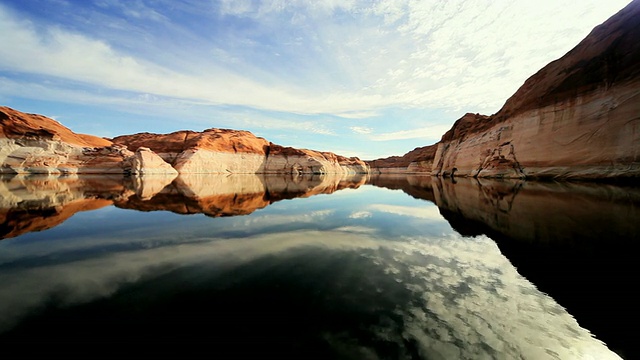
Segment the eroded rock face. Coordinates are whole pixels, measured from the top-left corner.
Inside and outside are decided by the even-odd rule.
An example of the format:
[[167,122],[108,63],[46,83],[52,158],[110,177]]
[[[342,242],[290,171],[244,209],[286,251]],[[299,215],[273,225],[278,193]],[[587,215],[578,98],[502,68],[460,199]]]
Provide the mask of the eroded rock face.
[[134,154],[122,147],[112,144],[109,140],[89,135],[77,134],[53,120],[40,115],[27,114],[5,107],[0,107],[0,173],[64,174],[85,173],[123,173],[123,161]]
[[395,156],[369,161],[366,162],[370,167],[372,173],[382,174],[389,173],[426,173],[430,174],[432,170],[433,161],[437,147],[437,145],[430,145],[432,146],[418,147],[402,156]]
[[137,175],[146,175],[155,174],[172,175],[177,176],[178,172],[169,164],[164,161],[161,157],[146,147],[139,147],[131,158],[127,159],[131,162],[130,169],[130,173]]
[[579,44],[564,56],[548,65],[527,80],[521,88],[508,100],[500,111],[491,117],[468,113],[455,123],[438,144],[432,171],[433,175],[520,178],[589,178],[640,177],[640,65],[640,1],[634,1],[603,24],[597,27]]
[[369,169],[366,163],[356,158],[348,158],[331,153],[285,147],[271,143],[246,131],[222,129],[210,129],[202,132],[182,131],[164,135],[145,133],[115,137],[113,141],[134,150],[144,146],[149,148],[169,163],[181,174],[201,174],[214,173],[253,174],[260,173],[283,174],[367,173]]
[[88,135],[77,134],[53,120],[39,115],[26,114],[6,107],[0,107],[0,173],[64,174],[87,173],[103,173],[145,175],[163,175],[170,177],[179,174],[206,174],[221,173],[232,174],[280,173],[293,174],[345,174],[368,173],[369,169],[366,163],[356,158],[349,158],[326,152],[282,147],[246,131],[223,129],[209,129],[202,132],[180,131],[168,134],[141,133],[116,137],[113,141]]
[[365,162],[356,158],[348,158],[328,152],[322,152],[305,149],[297,149],[289,147],[285,147],[270,143],[269,152],[264,170],[265,173],[288,174],[347,174],[368,173],[369,169]]
[[[640,177],[640,21],[640,1],[636,0],[590,33],[583,41],[561,58],[551,63],[529,78],[495,115],[490,116],[468,113],[458,120],[436,145],[416,149],[404,155],[369,161],[373,173],[427,172],[439,176],[459,176],[505,178],[567,178],[571,179],[632,178]],[[419,151],[425,152],[423,156],[416,156]]]

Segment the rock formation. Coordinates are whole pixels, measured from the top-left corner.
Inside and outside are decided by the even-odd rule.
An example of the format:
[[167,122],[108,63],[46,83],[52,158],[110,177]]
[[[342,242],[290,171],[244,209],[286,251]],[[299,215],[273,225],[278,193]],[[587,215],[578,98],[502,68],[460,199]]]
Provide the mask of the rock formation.
[[167,163],[159,156],[148,148],[144,147],[139,147],[135,152],[134,156],[129,158],[130,165],[124,167],[130,169],[131,174],[147,175],[152,174],[156,174],[177,175],[178,173],[172,166]]
[[178,174],[242,173],[313,174],[345,174],[368,173],[369,169],[366,163],[357,158],[348,158],[328,152],[283,147],[269,142],[246,131],[222,129],[209,129],[202,132],[180,131],[168,134],[143,133],[119,136],[111,140],[88,135],[77,134],[53,120],[40,115],[27,114],[5,107],[0,107],[0,173],[64,174],[87,173],[104,173],[140,175],[161,174],[174,177]]
[[286,174],[344,174],[365,173],[369,171],[367,164],[356,158],[347,158],[332,153],[286,147],[274,144],[247,131],[220,129],[209,129],[202,132],[180,131],[165,135],[145,133],[115,137],[114,143],[125,146],[130,150],[134,151],[141,147],[146,146],[156,153],[175,168],[180,173],[187,174],[210,173],[243,173],[248,174],[263,173]]
[[123,160],[134,154],[121,146],[114,146],[109,140],[89,135],[77,134],[53,120],[40,115],[27,114],[5,107],[0,107],[0,174],[9,173],[73,174],[79,171],[85,173],[123,173]]
[[[629,318],[629,311],[636,308],[634,288],[628,286],[630,277],[636,272],[636,240],[640,238],[640,224],[637,220],[640,212],[640,188],[633,186],[622,186],[581,182],[528,181],[517,179],[456,178],[452,179],[429,176],[372,175],[369,184],[390,189],[399,189],[412,196],[434,203],[441,214],[457,232],[473,241],[487,234],[517,269],[519,274],[531,280],[542,291],[551,295],[599,339],[605,341],[611,350],[635,353],[637,338],[626,330],[636,320]],[[593,296],[593,294],[607,294],[607,296]],[[425,208],[432,205],[424,203]]]
[[431,145],[433,146],[418,147],[402,156],[395,156],[369,161],[367,162],[370,167],[370,171],[373,173],[431,173],[432,169],[434,156],[437,149],[437,145]]
[[[636,0],[590,33],[583,41],[561,58],[549,64],[528,79],[497,113],[491,116],[467,114],[457,121],[435,146],[437,149],[433,157],[432,174],[440,176],[502,177],[509,178],[555,178],[586,179],[640,177],[640,21],[640,1]],[[406,159],[396,160],[397,166],[404,170]],[[379,160],[370,162],[372,168],[377,167]]]

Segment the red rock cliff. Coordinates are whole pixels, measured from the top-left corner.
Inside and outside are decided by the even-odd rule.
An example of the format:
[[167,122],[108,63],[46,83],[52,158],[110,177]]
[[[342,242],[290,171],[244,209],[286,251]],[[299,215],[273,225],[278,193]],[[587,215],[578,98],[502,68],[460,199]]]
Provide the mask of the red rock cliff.
[[283,147],[272,143],[247,131],[224,129],[209,129],[202,132],[180,131],[168,134],[142,133],[115,137],[113,141],[89,135],[76,134],[56,121],[40,115],[27,114],[5,107],[0,108],[0,173],[14,173],[66,174],[71,173],[162,174],[167,175],[209,173],[341,174],[368,173],[368,166],[357,158],[349,158],[328,152]]
[[640,2],[636,0],[590,33],[583,41],[561,58],[549,64],[528,79],[495,116],[465,114],[442,138],[437,147],[432,170],[433,175],[452,175],[484,177],[571,178],[587,178],[640,177]]

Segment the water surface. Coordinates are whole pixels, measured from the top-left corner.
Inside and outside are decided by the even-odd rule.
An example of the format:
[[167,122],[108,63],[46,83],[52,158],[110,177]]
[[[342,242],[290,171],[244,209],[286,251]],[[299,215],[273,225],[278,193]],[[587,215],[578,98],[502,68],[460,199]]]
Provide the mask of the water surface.
[[[0,188],[2,194],[0,240],[0,343],[22,349],[42,349],[23,345],[48,344],[47,350],[74,356],[74,345],[87,342],[111,350],[126,342],[145,354],[161,354],[168,348],[179,348],[185,356],[205,351],[212,357],[384,359],[614,359],[631,351],[623,336],[614,330],[626,320],[606,301],[591,309],[594,300],[579,301],[579,296],[620,295],[634,284],[627,272],[632,264],[625,247],[638,239],[638,189],[611,186],[512,182],[444,181],[427,177],[360,177],[341,179],[324,176],[291,177],[246,175],[208,176],[169,178],[86,177],[61,179],[16,177],[3,179]],[[597,313],[605,312],[614,325],[603,323]],[[617,299],[621,308],[631,300]]]

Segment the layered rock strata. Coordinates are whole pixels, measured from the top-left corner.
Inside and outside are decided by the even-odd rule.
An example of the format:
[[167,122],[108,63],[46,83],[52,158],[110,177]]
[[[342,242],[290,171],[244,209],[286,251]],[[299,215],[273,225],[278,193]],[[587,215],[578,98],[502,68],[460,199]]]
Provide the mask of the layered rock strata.
[[187,174],[226,173],[235,173],[254,174],[259,173],[282,174],[344,174],[367,173],[369,169],[366,163],[356,158],[348,158],[331,153],[280,146],[272,143],[247,131],[220,129],[209,129],[202,132],[180,131],[165,135],[145,133],[115,137],[114,143],[124,146],[133,151],[146,146],[156,153],[180,173]]
[[549,64],[527,80],[519,90],[508,100],[500,111],[491,117],[468,114],[458,121],[450,131],[445,134],[440,142],[434,159],[433,174],[484,177],[533,178],[591,178],[640,177],[640,21],[640,1],[634,1],[607,21],[593,30],[583,41],[561,58]]
[[[636,0],[590,33],[583,41],[561,58],[549,64],[528,79],[497,113],[491,116],[469,113],[460,118],[437,144],[413,151],[437,148],[432,157],[423,162],[422,169],[432,161],[431,174],[439,176],[464,176],[475,177],[592,179],[640,177],[640,21],[640,1]],[[385,172],[413,172],[418,164],[410,166],[411,152],[402,157],[382,159],[369,162],[372,168],[382,168],[380,164],[386,164]]]
[[433,145],[431,146],[419,147],[401,156],[395,156],[369,161],[366,163],[370,166],[370,171],[375,174],[394,173],[406,173],[410,174],[421,173],[425,173],[430,174],[432,170],[435,153],[437,149],[437,145]]
[[53,120],[40,115],[27,114],[5,107],[0,107],[0,173],[10,173],[71,174],[79,172],[88,173],[120,173],[124,172],[123,161],[134,154],[124,147],[115,145],[109,140],[89,135],[77,134]]
[[168,134],[142,133],[117,137],[111,140],[88,135],[77,134],[53,120],[40,115],[27,114],[5,107],[0,107],[0,173],[63,174],[88,173],[104,173],[142,175],[161,174],[171,177],[179,174],[243,173],[312,174],[344,174],[369,173],[368,165],[357,158],[348,158],[328,152],[283,147],[272,143],[247,131],[223,129],[209,129],[202,132],[180,131]]

